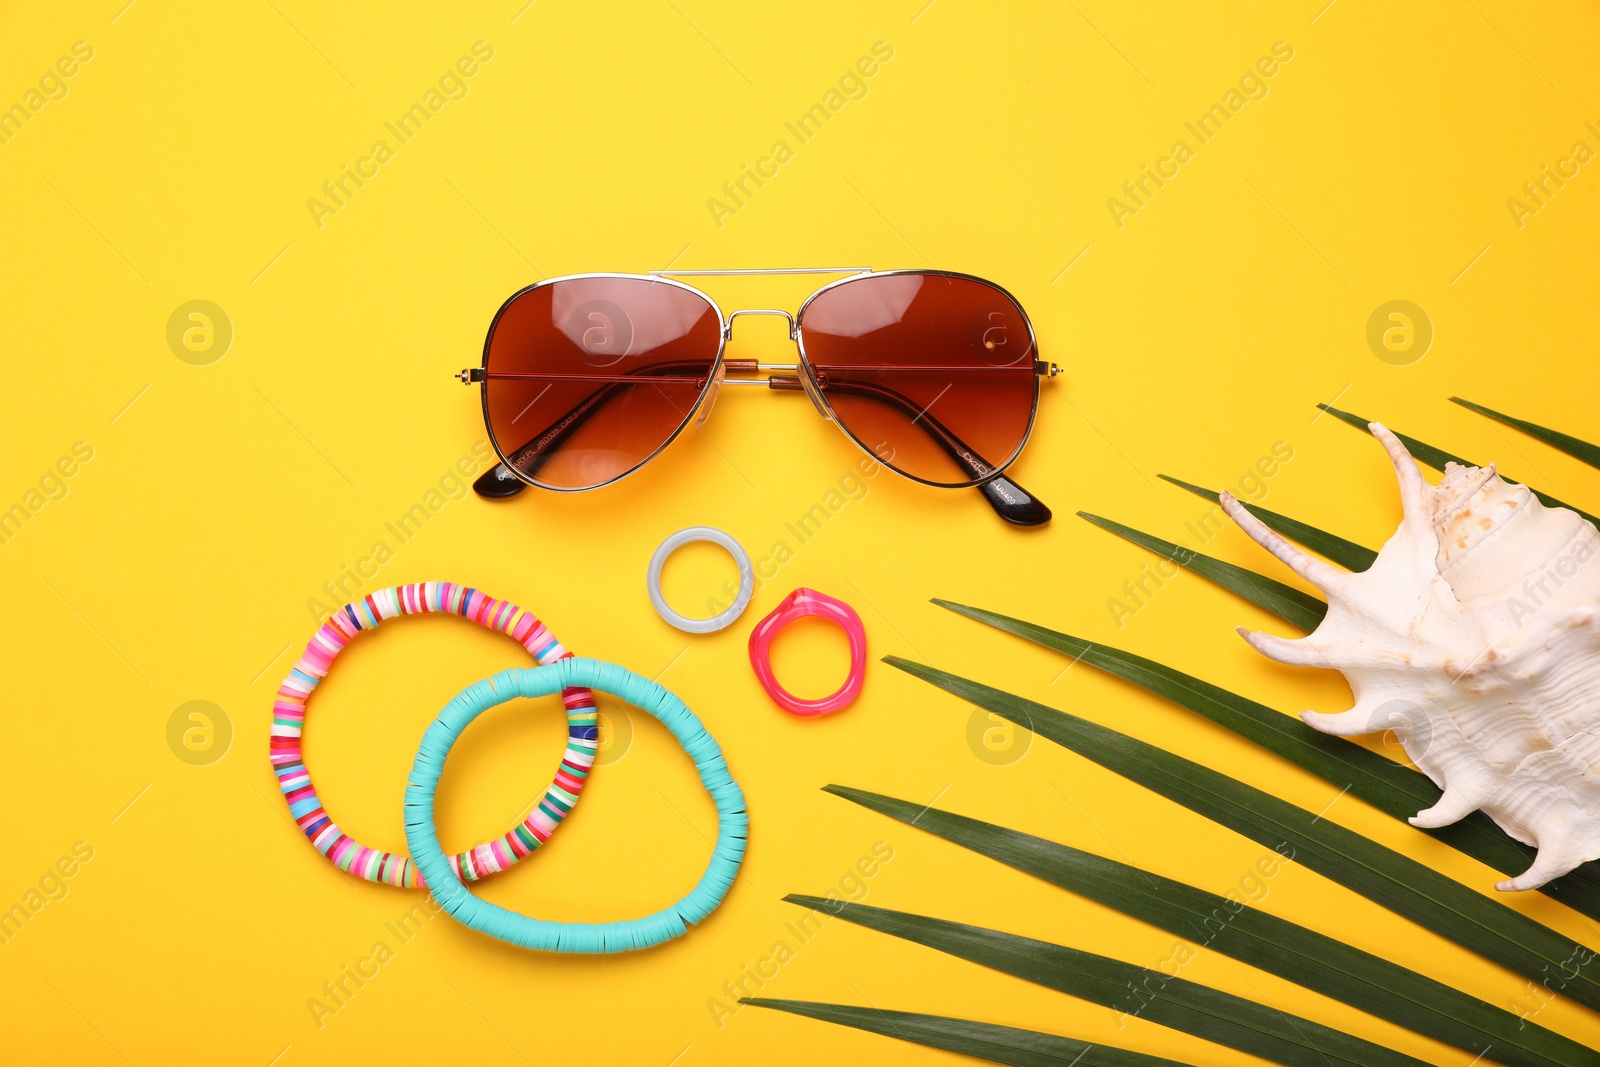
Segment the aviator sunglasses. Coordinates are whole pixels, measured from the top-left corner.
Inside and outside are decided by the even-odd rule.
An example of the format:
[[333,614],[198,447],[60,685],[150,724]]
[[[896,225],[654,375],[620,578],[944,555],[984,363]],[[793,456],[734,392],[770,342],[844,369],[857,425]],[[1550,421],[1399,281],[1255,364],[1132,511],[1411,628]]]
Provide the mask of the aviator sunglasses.
[[[687,427],[705,422],[723,385],[755,385],[809,396],[816,409],[881,464],[919,483],[942,488],[977,488],[1002,519],[1028,527],[1049,522],[1051,510],[1004,475],[1029,438],[1037,410],[1040,379],[1061,372],[1055,364],[1040,360],[1030,320],[1015,299],[997,284],[946,270],[794,269],[653,271],[646,275],[599,273],[554,278],[522,289],[503,303],[490,325],[481,366],[460,371],[461,382],[481,384],[485,423],[500,464],[478,479],[474,490],[486,497],[514,496],[527,485],[567,492],[594,489],[618,480],[652,460]],[[796,314],[769,308],[740,309],[725,317],[710,296],[676,278],[700,275],[847,274],[807,297]],[[797,365],[723,359],[736,318],[747,315],[782,316],[798,349]]]

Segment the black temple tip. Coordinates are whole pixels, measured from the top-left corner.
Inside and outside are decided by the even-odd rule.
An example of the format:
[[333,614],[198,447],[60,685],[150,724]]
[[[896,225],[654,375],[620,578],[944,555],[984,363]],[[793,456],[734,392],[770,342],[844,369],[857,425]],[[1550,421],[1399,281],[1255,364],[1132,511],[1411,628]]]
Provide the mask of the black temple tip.
[[499,463],[475,480],[473,487],[476,494],[487,499],[503,499],[517,496],[527,485],[516,477],[504,463]]
[[978,487],[995,512],[1008,523],[1025,527],[1041,526],[1050,522],[1052,518],[1051,509],[1007,477],[1000,476]]

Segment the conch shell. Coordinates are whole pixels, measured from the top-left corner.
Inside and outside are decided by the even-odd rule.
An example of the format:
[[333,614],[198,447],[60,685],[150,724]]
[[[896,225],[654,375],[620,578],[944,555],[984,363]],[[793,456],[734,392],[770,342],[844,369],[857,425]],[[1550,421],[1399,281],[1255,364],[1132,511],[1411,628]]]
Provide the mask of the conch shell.
[[1338,715],[1304,711],[1303,721],[1324,732],[1349,736],[1394,729],[1412,762],[1445,791],[1438,803],[1409,820],[1420,828],[1442,827],[1481,809],[1511,837],[1538,849],[1530,869],[1496,886],[1503,891],[1534,889],[1600,854],[1600,530],[1570,510],[1544,506],[1526,487],[1501,480],[1495,469],[1448,464],[1441,484],[1431,487],[1399,439],[1375,422],[1369,429],[1387,449],[1399,478],[1403,522],[1366,572],[1352,573],[1308,555],[1274,533],[1225,493],[1222,506],[1251,537],[1328,596],[1329,611],[1315,631],[1299,641],[1239,629],[1251,646],[1279,662],[1340,670],[1353,691],[1355,707]]

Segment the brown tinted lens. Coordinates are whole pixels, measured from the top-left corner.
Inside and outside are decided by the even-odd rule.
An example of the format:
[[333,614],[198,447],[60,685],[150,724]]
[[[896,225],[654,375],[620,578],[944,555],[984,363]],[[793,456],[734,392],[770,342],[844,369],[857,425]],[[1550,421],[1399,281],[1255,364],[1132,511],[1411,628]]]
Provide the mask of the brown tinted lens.
[[721,322],[707,298],[673,283],[640,277],[595,277],[563,280],[530,289],[509,301],[491,328],[486,361],[485,401],[489,427],[500,454],[527,479],[545,487],[569,490],[597,487],[630,472],[673,438],[692,413],[714,369],[719,349]]
[[1031,333],[1023,310],[1000,289],[974,279],[917,273],[895,273],[848,280],[820,293],[804,307],[799,330],[814,380],[843,429],[888,465],[917,479],[943,486],[972,485],[1013,461],[1028,435],[1038,395]]

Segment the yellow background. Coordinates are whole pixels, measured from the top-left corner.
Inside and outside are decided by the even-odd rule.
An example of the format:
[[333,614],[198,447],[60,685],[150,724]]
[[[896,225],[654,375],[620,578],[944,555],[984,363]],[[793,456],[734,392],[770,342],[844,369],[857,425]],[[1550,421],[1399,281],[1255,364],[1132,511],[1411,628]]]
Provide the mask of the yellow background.
[[[1444,402],[1453,392],[1593,438],[1599,174],[1592,163],[1519,229],[1505,203],[1600,121],[1596,10],[1587,4],[1301,2],[1246,12],[1189,5],[898,3],[478,3],[386,8],[276,0],[9,5],[0,19],[0,105],[17,101],[80,39],[95,54],[0,152],[6,386],[0,413],[0,507],[18,503],[79,440],[94,454],[0,551],[8,693],[1,907],[17,903],[80,840],[94,856],[0,953],[0,1057],[8,1062],[305,1064],[343,1062],[946,1063],[954,1056],[775,1012],[713,1010],[802,913],[780,896],[833,890],[880,840],[894,853],[865,883],[867,902],[1044,937],[1154,967],[1172,937],[818,791],[834,781],[941,806],[1112,855],[1221,893],[1234,887],[1263,849],[1041,740],[1007,767],[979,760],[967,741],[972,708],[876,662],[857,705],[819,723],[790,719],[763,698],[744,658],[748,627],[799,584],[844,597],[863,613],[873,652],[922,659],[1126,729],[1316,810],[1335,790],[1176,708],[927,604],[932,595],[990,607],[1162,659],[1285,709],[1342,710],[1349,696],[1337,677],[1267,664],[1236,639],[1234,623],[1288,629],[1196,578],[1179,577],[1118,628],[1106,604],[1151,558],[1072,516],[1083,507],[1175,539],[1207,508],[1154,475],[1230,486],[1280,440],[1295,454],[1267,484],[1271,506],[1376,546],[1398,518],[1392,477],[1378,447],[1312,407],[1327,399],[1588,505],[1600,505],[1600,474]],[[290,826],[265,758],[272,692],[316,625],[306,603],[383,538],[397,551],[368,587],[447,577],[529,606],[573,649],[661,677],[707,721],[749,797],[754,833],[743,876],[704,928],[650,953],[594,960],[531,955],[434,919],[321,1027],[308,1005],[420,898],[340,876]],[[488,318],[508,293],[543,276],[667,266],[928,265],[991,277],[1016,293],[1064,376],[1044,390],[1036,435],[1014,474],[1057,511],[1045,531],[1007,529],[974,493],[928,490],[883,472],[763,588],[739,625],[707,638],[672,631],[647,606],[642,575],[654,545],[684,524],[719,525],[760,555],[857,462],[853,446],[797,396],[725,390],[710,422],[625,483],[591,495],[451,500],[403,547],[384,532],[483,438],[477,397],[449,376],[477,359]],[[655,909],[688,886],[707,856],[712,809],[665,731],[637,720],[629,751],[596,774],[580,809],[540,857],[484,887],[488,898],[551,918],[605,920]],[[458,687],[525,659],[513,644],[455,619],[402,622],[352,647],[313,704],[309,754],[329,810],[362,840],[402,848],[402,785],[422,728]],[[759,993],[939,1013],[1047,1030],[1204,1064],[1255,1060],[833,919]],[[441,791],[442,837],[453,848],[502,832],[542,788],[562,741],[560,717],[542,705],[488,715],[459,744]],[[1303,869],[1275,877],[1263,906],[1504,1005],[1526,996],[1523,982]],[[1468,1057],[1209,951],[1186,976],[1450,1065]],[[1106,205],[1279,40],[1295,52],[1248,105],[1121,229]],[[306,204],[480,39],[494,57],[320,229]],[[1327,815],[1489,892],[1494,873],[1346,797]],[[1424,307],[1437,332],[1429,353],[1408,367],[1380,362],[1364,339],[1372,309],[1399,297]],[[179,361],[165,340],[169,315],[194,298],[223,307],[235,334],[226,356],[205,367]],[[231,749],[209,766],[182,763],[167,743],[168,718],[189,700],[214,701],[232,724]],[[822,627],[784,639],[778,668],[797,690],[824,692],[839,676],[844,642]],[[808,145],[784,131],[880,40],[895,54]],[[796,156],[719,228],[705,202],[782,138]],[[669,594],[692,612],[732,570],[711,549],[687,552],[668,573]],[[809,282],[770,278],[708,284],[723,308],[799,305]],[[774,319],[741,319],[729,356],[783,361],[793,353]],[[1595,946],[1600,931],[1542,897],[1508,902]],[[1537,1020],[1579,1040],[1600,1040],[1595,1016],[1558,999]],[[1286,577],[1231,526],[1207,550]]]

